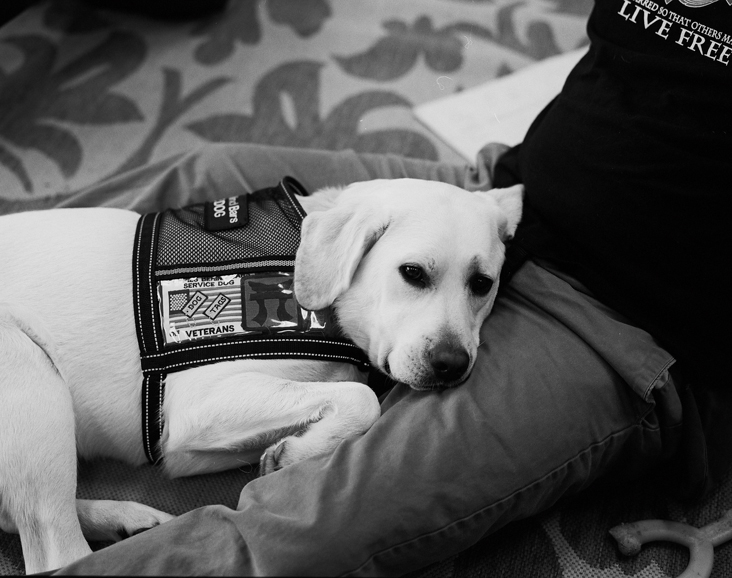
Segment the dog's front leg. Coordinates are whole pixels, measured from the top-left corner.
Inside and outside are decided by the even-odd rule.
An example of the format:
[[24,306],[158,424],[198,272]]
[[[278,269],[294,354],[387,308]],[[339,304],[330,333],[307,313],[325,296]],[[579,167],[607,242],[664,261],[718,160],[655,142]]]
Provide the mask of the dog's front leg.
[[119,541],[170,520],[175,516],[168,514],[136,502],[104,500],[89,500],[77,499],[76,503],[77,513],[84,536],[87,540],[104,541]]
[[171,476],[178,476],[223,470],[256,463],[266,449],[261,472],[267,473],[311,456],[332,451],[343,439],[366,432],[381,414],[376,395],[364,384],[353,382],[298,382],[260,373],[237,371],[236,361],[212,366],[197,368],[169,376],[164,404],[165,426],[162,442],[165,468]]
[[350,382],[330,383],[307,384],[316,387],[317,394],[327,401],[321,402],[316,411],[300,424],[299,429],[270,444],[260,457],[260,476],[266,475],[287,466],[313,456],[332,452],[344,439],[365,433],[380,416],[380,407],[374,394],[366,385]]

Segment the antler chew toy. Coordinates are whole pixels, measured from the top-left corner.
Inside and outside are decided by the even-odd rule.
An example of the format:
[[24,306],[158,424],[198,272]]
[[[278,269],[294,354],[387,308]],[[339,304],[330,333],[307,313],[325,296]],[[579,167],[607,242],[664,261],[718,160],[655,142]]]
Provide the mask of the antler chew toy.
[[638,554],[643,544],[653,541],[669,541],[689,547],[690,553],[689,563],[686,569],[678,578],[708,578],[711,574],[713,563],[714,547],[732,539],[732,510],[728,510],[720,519],[699,529],[682,523],[658,520],[649,520],[617,525],[608,531],[615,538],[622,553],[629,556]]

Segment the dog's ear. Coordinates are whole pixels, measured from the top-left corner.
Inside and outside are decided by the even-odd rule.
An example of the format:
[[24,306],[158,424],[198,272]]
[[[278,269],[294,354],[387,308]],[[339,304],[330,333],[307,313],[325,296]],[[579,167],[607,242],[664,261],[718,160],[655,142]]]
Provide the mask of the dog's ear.
[[361,259],[385,231],[388,226],[388,219],[384,211],[378,204],[363,202],[362,195],[345,193],[346,197],[330,210],[308,214],[302,224],[301,242],[296,255],[295,271],[295,295],[299,304],[307,310],[320,310],[330,306],[349,286]]
[[503,242],[513,237],[522,215],[524,187],[521,183],[507,188],[493,189],[489,191],[476,193],[483,197],[496,203],[505,216],[505,222],[499,223],[499,236]]

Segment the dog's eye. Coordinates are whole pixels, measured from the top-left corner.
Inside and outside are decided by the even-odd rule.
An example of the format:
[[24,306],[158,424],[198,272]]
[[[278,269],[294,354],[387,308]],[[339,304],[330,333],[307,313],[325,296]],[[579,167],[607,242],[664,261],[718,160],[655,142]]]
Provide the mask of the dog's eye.
[[483,296],[487,295],[490,291],[493,285],[493,280],[485,275],[476,274],[470,279],[469,283],[470,289],[475,295],[479,296]]
[[419,287],[426,287],[426,281],[423,269],[416,265],[403,265],[399,267],[400,273],[404,279],[406,281],[410,284]]

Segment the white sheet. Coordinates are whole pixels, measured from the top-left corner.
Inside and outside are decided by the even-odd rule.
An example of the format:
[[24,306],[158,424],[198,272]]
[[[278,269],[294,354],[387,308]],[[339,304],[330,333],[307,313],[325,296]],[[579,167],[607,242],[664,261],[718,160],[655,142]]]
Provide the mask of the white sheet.
[[512,146],[522,141],[531,123],[540,111],[559,93],[570,71],[588,50],[583,48],[543,60],[504,77],[490,81],[474,88],[415,107],[412,114],[469,162],[474,162],[478,151],[489,142],[501,142]]

